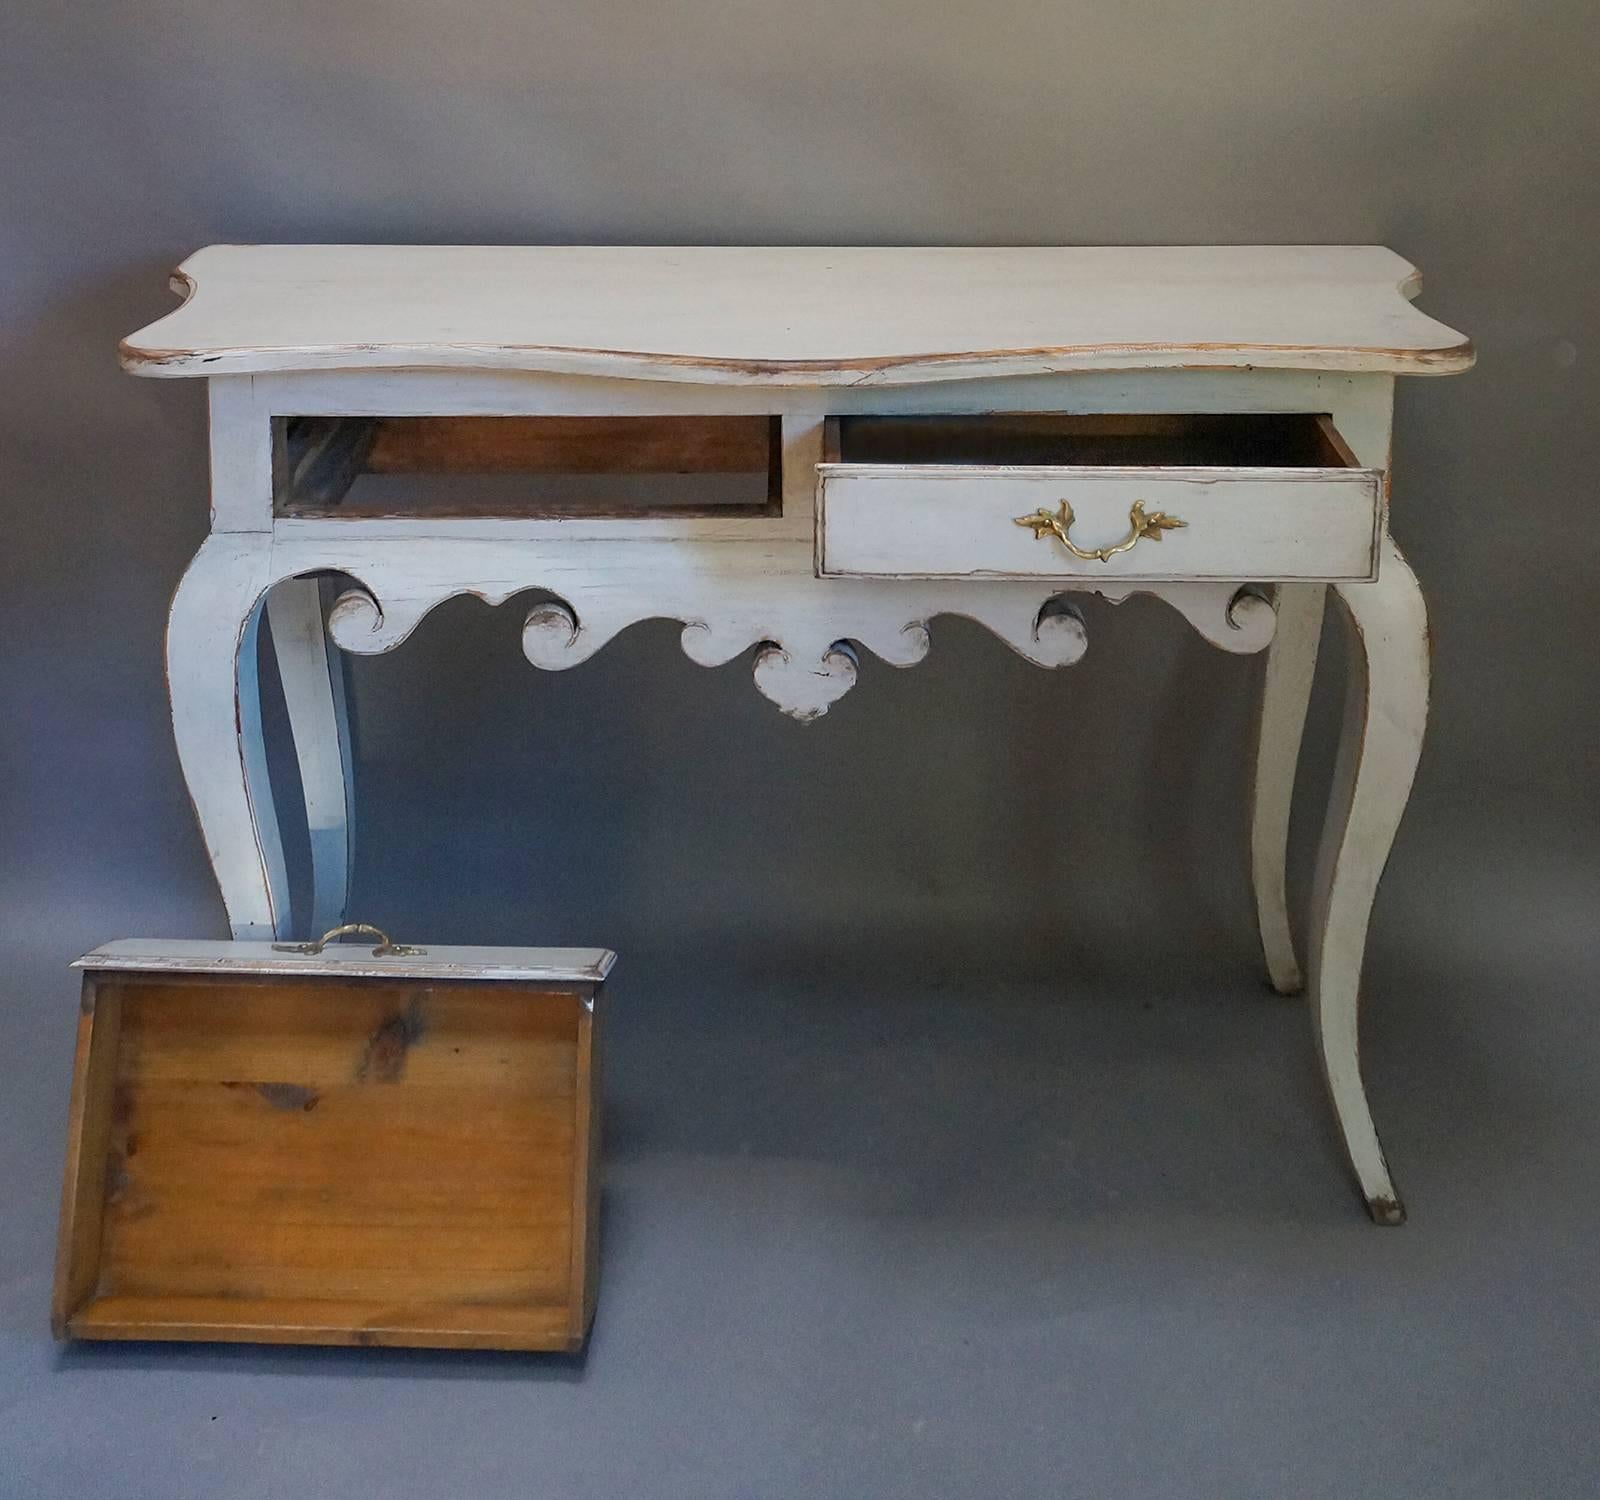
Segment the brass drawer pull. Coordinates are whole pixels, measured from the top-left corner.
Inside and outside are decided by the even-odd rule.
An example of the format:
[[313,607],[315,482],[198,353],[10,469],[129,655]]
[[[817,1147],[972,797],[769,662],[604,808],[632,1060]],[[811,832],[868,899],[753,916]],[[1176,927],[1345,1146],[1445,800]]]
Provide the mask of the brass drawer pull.
[[1070,503],[1062,499],[1057,513],[1053,514],[1042,508],[1026,516],[1014,518],[1014,524],[1031,528],[1037,541],[1050,532],[1079,560],[1106,562],[1113,556],[1129,551],[1141,540],[1161,541],[1163,531],[1183,528],[1187,523],[1159,511],[1146,515],[1142,501],[1134,501],[1129,512],[1130,532],[1124,539],[1116,544],[1096,549],[1083,549],[1073,543],[1068,534],[1075,518]]
[[395,956],[420,956],[426,953],[426,949],[394,943],[381,929],[368,923],[354,922],[338,926],[324,933],[320,939],[304,943],[273,943],[273,951],[314,955],[319,955],[332,940],[342,937],[363,935],[377,938],[380,942],[372,950],[372,957]]

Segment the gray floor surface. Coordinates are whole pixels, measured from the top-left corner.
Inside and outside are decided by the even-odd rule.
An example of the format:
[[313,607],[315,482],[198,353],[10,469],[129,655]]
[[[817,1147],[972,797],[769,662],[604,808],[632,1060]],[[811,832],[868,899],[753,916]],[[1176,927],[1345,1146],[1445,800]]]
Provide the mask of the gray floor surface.
[[1594,1263],[1600,1220],[1593,1099],[1594,999],[1551,955],[1558,914],[1442,963],[1380,922],[1371,961],[1370,1088],[1413,1219],[1399,1231],[1369,1225],[1343,1172],[1314,1072],[1303,1005],[1267,993],[1236,944],[1180,969],[1136,944],[1055,967],[1038,952],[995,964],[995,944],[870,944],[832,955],[634,943],[612,988],[602,1295],[592,1342],[582,1358],[364,1351],[52,1345],[46,1315],[75,987],[57,951],[9,953],[0,1030],[8,1065],[0,1142],[0,1495],[20,1497],[488,1496],[1584,1496],[1600,1492]]

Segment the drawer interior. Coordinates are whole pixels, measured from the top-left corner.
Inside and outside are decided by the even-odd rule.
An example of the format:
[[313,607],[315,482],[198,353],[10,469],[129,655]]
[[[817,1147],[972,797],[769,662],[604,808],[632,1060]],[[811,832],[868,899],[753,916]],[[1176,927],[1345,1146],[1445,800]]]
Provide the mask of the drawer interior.
[[712,414],[672,416],[281,416],[274,419],[274,511],[281,517],[377,518],[781,515],[781,438],[777,416]]
[[1298,468],[1357,468],[1361,467],[1325,413],[1117,413],[1107,414],[989,413],[953,416],[851,416],[829,419],[826,457],[833,462],[886,465],[1283,467]]
[[577,1111],[586,1080],[579,996],[530,984],[155,975],[96,980],[74,1195],[74,1220],[58,1294],[65,1332],[92,1337],[255,1338],[272,1342],[503,1343],[516,1348],[568,1345],[574,1235],[586,1188]]

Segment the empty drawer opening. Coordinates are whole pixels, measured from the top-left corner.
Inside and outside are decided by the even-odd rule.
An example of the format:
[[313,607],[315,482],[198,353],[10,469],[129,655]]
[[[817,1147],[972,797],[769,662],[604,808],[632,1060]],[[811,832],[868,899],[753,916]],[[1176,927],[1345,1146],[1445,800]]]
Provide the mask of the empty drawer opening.
[[1060,466],[1174,466],[1356,468],[1359,464],[1325,413],[1006,414],[962,416],[840,417],[829,423],[830,462],[909,465]]
[[507,517],[777,516],[781,514],[781,437],[777,416],[414,416],[408,417],[288,416],[274,418],[274,511],[279,516],[369,518]]

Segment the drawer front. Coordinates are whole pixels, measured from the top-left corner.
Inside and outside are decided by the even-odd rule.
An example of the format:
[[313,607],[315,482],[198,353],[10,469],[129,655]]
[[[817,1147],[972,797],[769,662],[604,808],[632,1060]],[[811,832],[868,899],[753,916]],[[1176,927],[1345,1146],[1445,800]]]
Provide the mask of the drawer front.
[[818,466],[817,573],[827,577],[1287,581],[1355,581],[1375,578],[1382,516],[1380,473],[1356,468],[1095,468],[825,463]]

